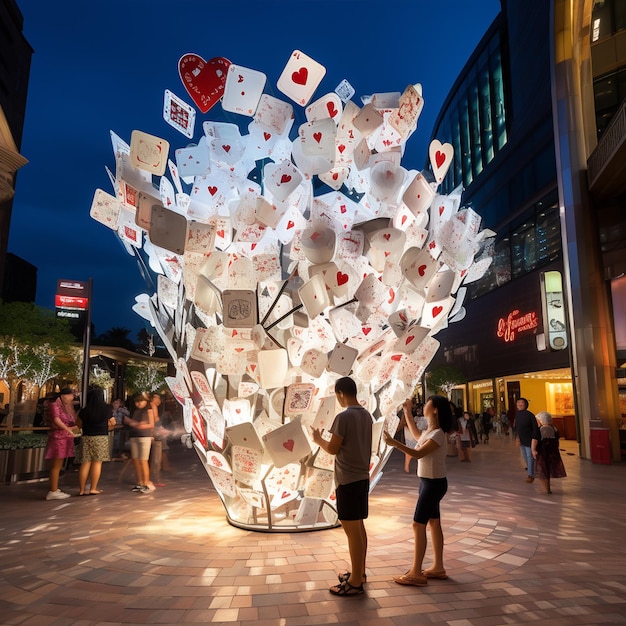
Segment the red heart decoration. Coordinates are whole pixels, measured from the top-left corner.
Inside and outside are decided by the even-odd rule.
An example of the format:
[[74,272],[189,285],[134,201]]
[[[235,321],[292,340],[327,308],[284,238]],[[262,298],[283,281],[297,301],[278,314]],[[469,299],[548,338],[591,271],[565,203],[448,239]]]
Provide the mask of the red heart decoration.
[[441,306],[435,306],[434,308],[433,306],[432,312],[433,318],[437,316],[443,311],[443,307]]
[[406,223],[407,217],[406,215],[405,215],[403,215],[401,221],[401,225],[404,225],[405,221]]
[[318,143],[320,143],[322,137],[322,133],[321,132],[317,132],[313,134],[313,136],[314,140]]
[[433,241],[429,244],[429,248],[432,249],[434,249],[436,247],[436,243],[437,242]]
[[372,330],[371,327],[364,327],[363,329],[362,327],[362,332],[367,336],[371,331]]
[[217,193],[218,189],[216,186],[209,186],[208,189],[209,193],[213,196]]
[[291,439],[290,439],[282,443],[284,449],[285,447],[288,451],[293,452],[294,446],[294,441]]
[[208,112],[223,96],[228,69],[231,63],[223,57],[216,57],[206,61],[198,55],[193,53],[189,53],[182,56],[178,65],[179,74],[182,82],[193,101],[203,114]]
[[281,184],[283,184],[291,181],[292,179],[292,177],[291,176],[287,174],[283,174],[281,177]]
[[410,336],[406,338],[405,345],[407,345],[412,342],[415,338],[415,336]]
[[391,236],[389,233],[387,233],[383,235],[383,238],[387,241],[389,241]]
[[446,155],[440,151],[437,151],[435,155],[435,159],[437,168],[439,168],[442,166],[446,159]]
[[390,357],[392,361],[398,362],[401,360],[402,356],[403,355],[397,354],[395,355],[393,355]]
[[226,152],[228,153],[230,151],[231,147],[230,145],[222,145],[222,147],[225,151]]
[[212,461],[215,466],[218,467],[222,467],[223,465],[221,461],[216,457],[212,457]]
[[418,271],[419,275],[423,277],[427,268],[428,267],[424,264],[420,266],[419,265]]
[[341,271],[337,271],[337,282],[338,286],[339,286],[343,285],[348,282],[349,278],[350,277],[346,274],[341,272]]
[[439,215],[441,216],[443,213],[445,209],[445,208],[443,205],[439,207]]
[[289,220],[287,225],[287,229],[289,229],[293,228],[295,224],[294,223],[293,221]]
[[340,205],[340,211],[343,215],[344,214],[347,212],[347,209],[345,205]]
[[218,231],[216,233],[219,237],[224,238],[225,232],[223,229]]
[[308,70],[305,66],[296,72],[292,72],[292,81],[299,85],[305,85],[307,81],[308,77]]
[[338,173],[336,172],[332,174],[332,178],[333,180],[337,180],[338,178]]
[[264,137],[265,141],[268,141],[271,137],[272,136],[271,133],[265,132],[264,132]]
[[390,297],[388,301],[389,305],[390,304],[394,301],[395,297],[395,292],[390,287],[389,291]]
[[326,105],[328,111],[331,118],[335,117],[337,115],[338,111],[335,106],[333,102],[328,102]]
[[345,145],[341,144],[338,147],[339,152],[342,153],[345,151],[346,147]]

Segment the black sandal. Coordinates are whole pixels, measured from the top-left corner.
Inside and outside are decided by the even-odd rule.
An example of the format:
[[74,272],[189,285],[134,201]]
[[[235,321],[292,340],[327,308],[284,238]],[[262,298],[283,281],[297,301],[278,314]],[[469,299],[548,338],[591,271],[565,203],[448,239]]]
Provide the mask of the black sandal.
[[342,582],[338,585],[330,588],[329,590],[331,594],[339,596],[351,596],[360,595],[364,593],[364,589],[362,584],[358,586],[352,586],[347,580]]
[[[351,572],[346,572],[342,574],[338,574],[338,579],[340,583],[342,582],[346,582],[350,579]],[[365,583],[367,582],[367,574],[364,573],[363,576],[362,582]]]

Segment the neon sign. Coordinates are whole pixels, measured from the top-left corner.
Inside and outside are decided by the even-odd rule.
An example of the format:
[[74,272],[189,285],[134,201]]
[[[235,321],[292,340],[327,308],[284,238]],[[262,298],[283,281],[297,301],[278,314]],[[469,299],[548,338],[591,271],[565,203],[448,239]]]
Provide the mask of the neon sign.
[[538,326],[538,319],[536,311],[530,312],[520,315],[520,310],[514,310],[508,314],[507,318],[500,318],[498,322],[497,332],[497,336],[504,339],[505,343],[514,341],[519,333],[536,329]]

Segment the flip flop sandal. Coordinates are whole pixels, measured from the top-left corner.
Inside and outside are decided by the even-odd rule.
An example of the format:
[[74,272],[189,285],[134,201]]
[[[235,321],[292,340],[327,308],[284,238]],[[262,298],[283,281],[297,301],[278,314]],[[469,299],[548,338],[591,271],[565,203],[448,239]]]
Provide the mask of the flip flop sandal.
[[341,596],[351,596],[360,595],[364,593],[364,589],[362,584],[358,586],[351,585],[346,580],[340,584],[329,589],[330,593],[334,595]]
[[426,576],[417,577],[406,574],[392,578],[394,582],[401,585],[414,586],[425,586],[428,584]]
[[[351,572],[346,572],[342,574],[338,574],[338,579],[340,583],[342,582],[346,582],[350,579]],[[367,574],[363,574],[363,578],[362,582],[364,583],[367,582]]]
[[437,572],[428,570],[424,570],[422,573],[426,578],[435,579],[439,579],[443,580],[448,579],[448,576],[445,570]]

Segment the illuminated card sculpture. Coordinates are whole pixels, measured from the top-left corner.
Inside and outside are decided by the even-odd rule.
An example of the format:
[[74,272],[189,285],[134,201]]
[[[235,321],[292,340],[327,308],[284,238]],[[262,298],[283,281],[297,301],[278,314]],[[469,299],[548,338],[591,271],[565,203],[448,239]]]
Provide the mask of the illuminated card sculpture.
[[[113,195],[97,189],[90,216],[115,231],[130,254],[135,256],[144,276],[157,275],[152,294],[139,295],[134,310],[156,329],[176,365],[176,375],[168,379],[169,388],[182,407],[187,445],[195,448],[225,507],[228,522],[243,528],[264,531],[303,531],[334,527],[337,519],[332,479],[333,459],[312,442],[311,426],[328,430],[337,411],[333,390],[335,379],[348,374],[358,382],[359,397],[374,417],[370,475],[374,487],[392,450],[381,441],[382,430],[397,431],[399,405],[411,394],[440,345],[433,336],[450,322],[464,317],[462,284],[480,278],[491,262],[484,240],[495,233],[480,230],[480,217],[469,208],[461,208],[459,190],[445,197],[436,191],[453,159],[452,146],[433,141],[430,148],[431,172],[408,171],[400,164],[404,144],[415,129],[423,104],[420,85],[409,85],[404,92],[373,94],[361,108],[349,98],[354,93],[347,81],[310,103],[327,70],[302,52],[293,51],[277,83],[278,90],[302,109],[296,117],[292,103],[265,93],[266,75],[219,57],[206,62],[197,54],[186,54],[179,62],[182,83],[201,114],[222,101],[222,108],[247,122],[246,133],[237,124],[204,120],[198,142],[168,153],[168,142],[136,130],[129,145],[112,132],[116,164]],[[170,91],[165,91],[164,120],[187,137],[193,132],[196,110]]]

